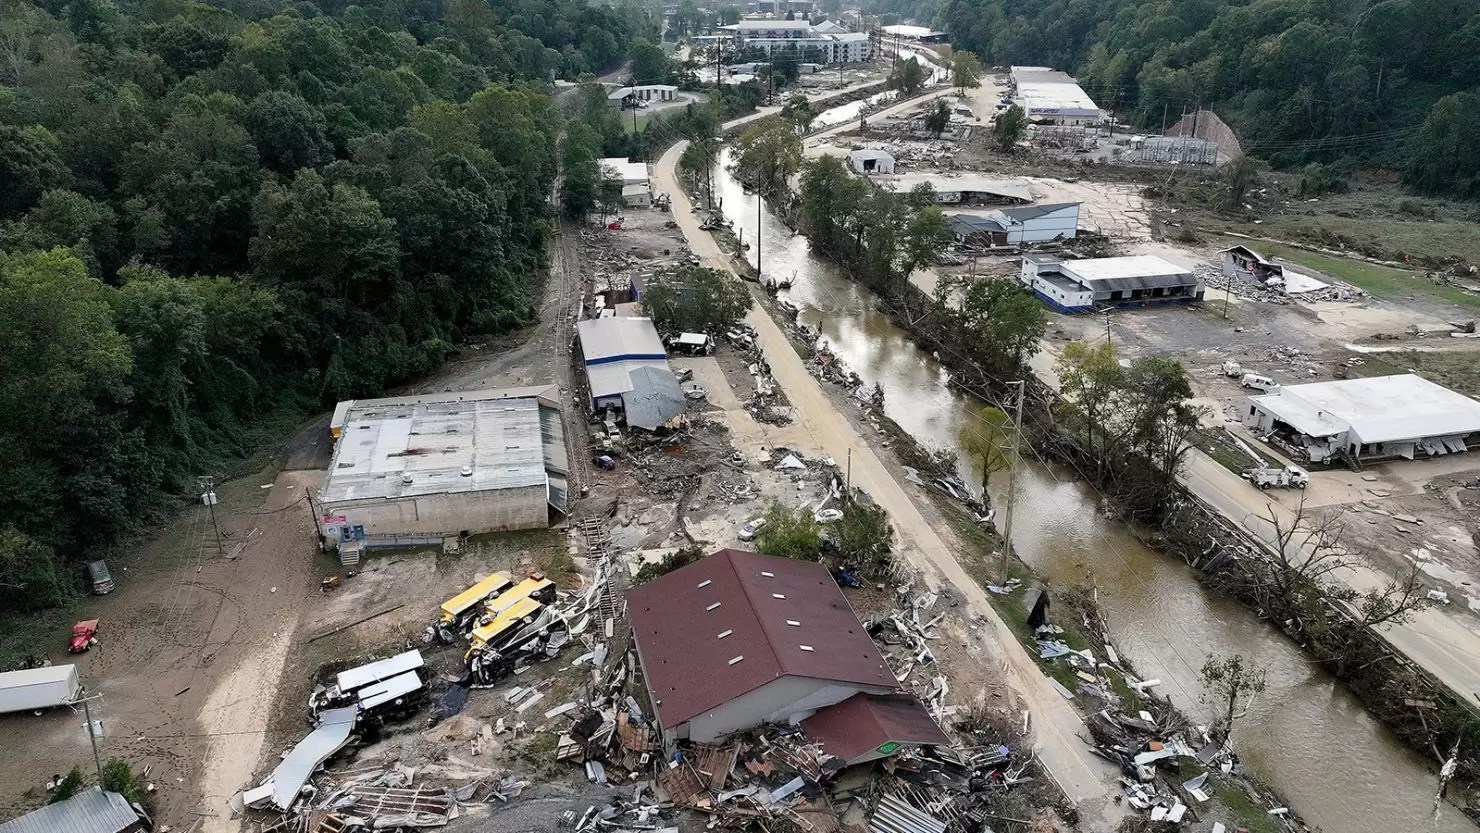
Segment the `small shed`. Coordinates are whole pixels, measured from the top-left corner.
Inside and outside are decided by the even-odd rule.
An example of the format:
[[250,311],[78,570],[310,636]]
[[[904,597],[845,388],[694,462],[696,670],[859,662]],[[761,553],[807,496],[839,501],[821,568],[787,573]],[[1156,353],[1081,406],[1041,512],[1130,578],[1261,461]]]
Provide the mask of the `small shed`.
[[646,183],[624,185],[622,189],[623,204],[629,208],[649,208],[651,204],[651,193],[650,186]]
[[863,174],[893,174],[895,170],[895,158],[887,151],[872,149],[852,150],[849,155],[850,165],[855,172]]

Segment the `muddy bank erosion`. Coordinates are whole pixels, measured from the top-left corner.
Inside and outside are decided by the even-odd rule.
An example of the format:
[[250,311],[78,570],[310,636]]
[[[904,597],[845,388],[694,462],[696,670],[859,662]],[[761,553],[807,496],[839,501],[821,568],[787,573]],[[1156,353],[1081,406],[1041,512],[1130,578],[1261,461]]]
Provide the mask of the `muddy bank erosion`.
[[[1310,823],[1323,829],[1370,833],[1410,829],[1457,831],[1474,829],[1459,811],[1445,803],[1436,822],[1429,819],[1435,782],[1431,764],[1368,714],[1352,694],[1310,663],[1303,651],[1238,602],[1202,587],[1193,568],[1148,548],[1130,527],[1101,513],[1099,496],[1062,466],[1029,459],[1019,480],[1014,548],[1031,568],[1055,582],[1082,583],[1090,575],[1098,586],[1105,616],[1128,656],[1146,676],[1164,680],[1164,693],[1196,719],[1212,716],[1198,673],[1207,652],[1238,653],[1259,658],[1269,672],[1269,688],[1239,727],[1239,750],[1254,773],[1289,797]],[[955,451],[967,473],[972,463],[958,448],[957,432],[985,403],[953,387],[950,373],[882,312],[872,294],[810,251],[808,244],[768,208],[761,209],[766,276],[796,277],[785,297],[800,308],[801,321],[819,330],[832,349],[869,384],[880,383],[886,391],[886,413],[921,443]],[[746,193],[725,169],[726,158],[717,168],[715,182],[723,198],[724,214],[751,239],[757,228],[757,197]],[[993,481],[992,490],[1000,506],[1003,484]]]

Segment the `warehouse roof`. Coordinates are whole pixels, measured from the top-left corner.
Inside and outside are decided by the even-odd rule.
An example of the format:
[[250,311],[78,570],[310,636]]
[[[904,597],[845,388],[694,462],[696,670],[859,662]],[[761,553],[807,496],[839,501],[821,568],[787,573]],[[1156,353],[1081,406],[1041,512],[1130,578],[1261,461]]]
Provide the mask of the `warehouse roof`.
[[580,321],[576,324],[584,360],[587,366],[626,360],[666,360],[666,351],[650,318],[628,317],[613,317]]
[[1281,387],[1277,393],[1251,397],[1251,401],[1303,433],[1315,437],[1336,435],[1345,425],[1362,443],[1378,443],[1468,434],[1480,431],[1480,402],[1413,374],[1339,380]]
[[1066,203],[1039,204],[1024,206],[1012,206],[999,209],[995,212],[1020,223],[1071,208],[1079,208],[1080,202]]
[[642,368],[655,368],[668,371],[669,367],[666,359],[646,359],[642,360],[624,360],[586,366],[588,386],[593,400],[614,396],[619,396],[635,389],[631,374]]
[[347,410],[320,498],[327,502],[515,488],[547,484],[547,468],[564,471],[563,459],[546,459],[542,410],[558,412],[558,392],[554,386],[457,392],[433,396],[354,401]]
[[888,745],[949,745],[949,740],[919,701],[909,694],[876,695],[858,693],[841,702],[820,710],[800,724],[809,738],[822,744],[824,752],[849,762],[879,750],[885,750]]
[[633,632],[661,726],[671,729],[781,676],[796,676],[894,690],[898,683],[826,568],[822,564],[725,549],[627,592]]
[[1059,269],[1066,274],[1087,283],[1124,279],[1146,279],[1172,277],[1178,280],[1172,284],[1196,281],[1195,277],[1190,271],[1159,257],[1148,255],[1098,258],[1062,261]]
[[947,175],[928,173],[917,173],[877,178],[878,182],[893,186],[897,192],[906,193],[919,184],[928,183],[939,193],[953,192],[986,194],[1004,199],[1027,203],[1033,201],[1032,193],[1026,185],[1019,182],[976,175]]
[[48,805],[18,818],[0,824],[0,833],[115,833],[140,826],[140,818],[122,795],[95,787],[80,792],[70,798]]
[[633,162],[623,157],[601,158],[599,165],[606,179],[619,179],[626,184],[644,183],[648,181],[648,170],[645,162]]
[[1002,232],[1007,231],[1001,222],[990,216],[962,214],[948,215],[948,221],[953,231],[963,237],[981,233]]

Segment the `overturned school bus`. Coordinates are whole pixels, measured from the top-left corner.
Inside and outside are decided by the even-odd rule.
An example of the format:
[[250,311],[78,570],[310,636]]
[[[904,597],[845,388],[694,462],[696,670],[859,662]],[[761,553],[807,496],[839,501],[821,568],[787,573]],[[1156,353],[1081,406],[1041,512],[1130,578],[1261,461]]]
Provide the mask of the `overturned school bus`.
[[484,611],[484,603],[503,593],[514,585],[512,578],[506,572],[495,572],[443,603],[440,608],[439,622],[428,626],[423,640],[429,642],[434,640],[442,644],[452,644],[458,637],[463,636],[477,624]]

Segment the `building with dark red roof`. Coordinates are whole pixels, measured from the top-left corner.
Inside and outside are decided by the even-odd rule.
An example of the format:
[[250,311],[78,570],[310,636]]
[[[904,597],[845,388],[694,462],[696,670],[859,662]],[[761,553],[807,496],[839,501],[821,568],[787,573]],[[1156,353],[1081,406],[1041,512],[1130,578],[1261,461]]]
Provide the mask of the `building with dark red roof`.
[[874,695],[860,693],[802,720],[801,726],[808,738],[820,744],[824,752],[841,759],[849,766],[888,756],[906,748],[949,745],[949,740],[920,702],[908,694]]
[[861,693],[888,694],[898,691],[899,684],[826,568],[821,564],[726,549],[627,592],[628,605],[639,657],[665,742],[686,739],[707,743],[765,723],[797,723],[820,710]]

